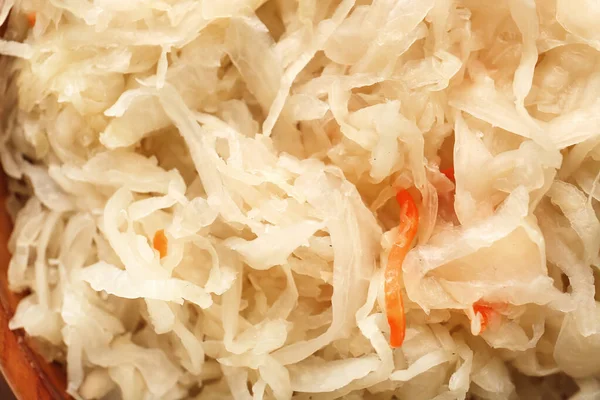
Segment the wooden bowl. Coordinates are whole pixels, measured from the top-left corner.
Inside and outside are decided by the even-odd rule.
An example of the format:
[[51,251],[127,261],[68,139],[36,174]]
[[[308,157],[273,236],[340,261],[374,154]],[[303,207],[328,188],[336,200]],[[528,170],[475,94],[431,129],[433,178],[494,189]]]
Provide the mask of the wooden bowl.
[[13,315],[19,300],[22,296],[12,293],[8,287],[7,272],[10,256],[7,245],[12,229],[12,223],[5,207],[7,193],[4,174],[0,178],[0,368],[5,378],[18,400],[61,400],[70,398],[65,393],[66,381],[64,369],[58,365],[47,362],[32,350],[23,331],[12,331],[8,328],[8,324]]
[[[0,369],[10,387],[18,400],[59,400],[70,399],[65,390],[66,386],[66,375],[64,369],[57,365],[46,361],[35,352],[22,331],[12,331],[8,328],[8,324],[14,313],[17,305],[22,296],[11,292],[8,286],[7,271],[11,255],[8,250],[7,244],[12,230],[12,223],[5,206],[7,197],[7,190],[6,179],[0,167]],[[0,26],[0,37],[4,36],[6,26]],[[7,400],[3,395],[1,400]]]

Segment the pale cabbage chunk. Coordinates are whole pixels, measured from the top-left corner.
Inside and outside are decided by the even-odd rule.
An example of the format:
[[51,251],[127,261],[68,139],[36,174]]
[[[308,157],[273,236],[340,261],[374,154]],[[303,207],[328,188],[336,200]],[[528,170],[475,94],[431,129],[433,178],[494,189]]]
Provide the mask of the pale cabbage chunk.
[[[77,399],[169,400],[184,399],[435,399],[600,398],[600,351],[600,272],[600,4],[589,0],[8,0],[0,1],[0,22],[8,24],[0,46],[0,158],[11,190],[7,207],[14,219],[8,279],[12,290],[26,293],[11,322],[11,329],[24,329],[46,357],[66,365],[69,393]],[[407,326],[402,348],[389,347],[383,280],[388,254],[398,232],[399,208],[393,197],[400,189],[407,189],[417,201],[421,220],[416,242],[404,261],[402,279]],[[167,241],[164,255],[154,245],[154,236],[162,230]],[[494,317],[486,320],[475,304],[491,305]]]

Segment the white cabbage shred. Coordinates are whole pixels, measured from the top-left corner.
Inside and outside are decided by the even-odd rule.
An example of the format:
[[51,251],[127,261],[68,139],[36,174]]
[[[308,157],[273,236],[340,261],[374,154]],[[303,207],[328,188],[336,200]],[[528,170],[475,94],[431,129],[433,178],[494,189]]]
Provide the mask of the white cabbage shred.
[[[35,338],[46,357],[66,365],[69,393],[79,399],[384,399],[499,399],[600,399],[600,97],[600,3],[588,0],[94,0],[80,1],[0,0],[0,21],[6,29],[0,44],[0,158],[12,194],[7,208],[14,218],[8,281],[12,290],[26,293],[9,325]],[[403,347],[390,349],[382,278],[388,254],[398,232],[399,208],[393,197],[399,189],[410,189],[421,213],[418,239],[403,263],[403,294],[407,324]],[[489,321],[473,307],[478,302],[494,309]],[[441,172],[453,167],[455,179]]]

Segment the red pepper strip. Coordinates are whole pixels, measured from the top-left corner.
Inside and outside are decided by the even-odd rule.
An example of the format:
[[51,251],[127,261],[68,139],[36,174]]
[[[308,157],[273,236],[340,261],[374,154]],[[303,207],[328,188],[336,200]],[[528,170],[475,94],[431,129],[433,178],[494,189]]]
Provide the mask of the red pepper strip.
[[384,289],[385,291],[385,301],[387,318],[390,329],[390,344],[392,348],[400,347],[404,341],[406,325],[403,302],[401,294],[402,266],[404,260],[417,233],[419,218],[418,210],[413,198],[406,190],[402,190],[397,193],[396,197],[397,201],[400,206],[400,213],[399,234],[390,252],[387,266],[384,273],[385,281]]
[[165,234],[163,229],[161,229],[156,232],[153,239],[153,246],[159,253],[161,258],[165,257],[167,255],[168,245],[168,240]]
[[488,325],[490,320],[496,312],[493,307],[485,303],[481,302],[477,302],[473,304],[473,310],[475,314],[481,314],[481,327],[480,334],[484,331]]
[[455,182],[455,177],[454,168],[452,167],[439,171],[443,174],[450,180],[453,182]]
[[32,13],[27,14],[27,19],[30,26],[31,27],[33,27],[35,25],[36,21],[36,13],[34,12],[30,12]]

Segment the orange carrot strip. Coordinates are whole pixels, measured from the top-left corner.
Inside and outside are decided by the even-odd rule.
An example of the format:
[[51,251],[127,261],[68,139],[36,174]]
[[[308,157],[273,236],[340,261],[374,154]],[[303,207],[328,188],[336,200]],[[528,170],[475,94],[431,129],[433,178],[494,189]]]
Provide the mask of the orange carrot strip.
[[399,234],[390,252],[387,266],[384,272],[385,282],[384,286],[386,311],[388,323],[390,327],[390,344],[392,348],[400,347],[404,341],[406,325],[403,301],[401,296],[402,280],[402,265],[404,260],[417,233],[419,218],[418,210],[413,198],[406,190],[402,190],[397,193],[396,198],[401,208],[400,215]]
[[153,239],[153,246],[159,253],[161,258],[165,257],[167,255],[168,245],[168,240],[165,234],[163,229],[161,229],[156,232]]
[[36,21],[36,13],[34,12],[32,12],[27,14],[27,19],[30,27],[32,27],[35,25]]
[[496,312],[492,306],[482,302],[477,302],[473,304],[473,310],[475,314],[481,314],[481,327],[480,334],[484,331],[488,325],[490,320]]
[[453,182],[455,182],[455,175],[454,168],[452,167],[439,171],[443,174],[450,180]]

